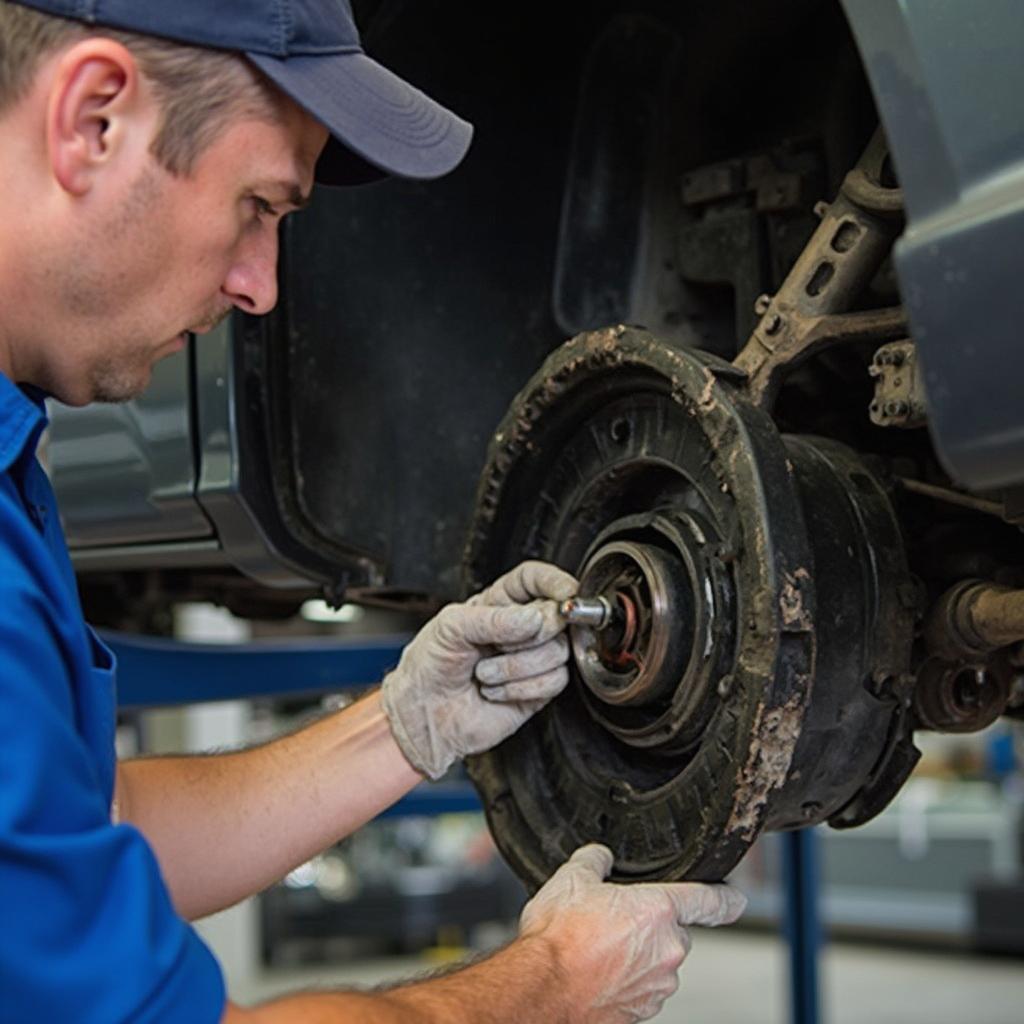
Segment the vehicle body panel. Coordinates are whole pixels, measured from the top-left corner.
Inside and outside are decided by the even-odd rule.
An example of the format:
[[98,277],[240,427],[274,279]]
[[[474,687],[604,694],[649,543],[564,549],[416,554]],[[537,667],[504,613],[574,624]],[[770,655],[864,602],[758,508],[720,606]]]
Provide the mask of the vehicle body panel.
[[1019,484],[1024,478],[1024,428],[1019,385],[1024,368],[1024,347],[1020,342],[1024,297],[1019,281],[1024,258],[1024,122],[1018,101],[1024,90],[1024,18],[1019,4],[1009,0],[965,4],[950,0],[845,0],[844,5],[869,77],[904,192],[909,224],[894,254],[913,334],[924,369],[931,427],[939,454],[953,478],[977,490]]

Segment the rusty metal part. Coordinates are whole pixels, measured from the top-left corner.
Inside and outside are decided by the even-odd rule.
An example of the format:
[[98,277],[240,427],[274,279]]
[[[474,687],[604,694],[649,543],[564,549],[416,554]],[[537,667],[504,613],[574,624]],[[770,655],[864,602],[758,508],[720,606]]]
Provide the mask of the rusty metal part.
[[559,606],[559,612],[570,626],[585,626],[592,630],[601,630],[610,625],[613,617],[613,605],[605,596],[599,595],[595,597],[585,597],[577,596],[566,600]]
[[978,731],[987,727],[1006,711],[1011,691],[1012,675],[997,663],[993,665],[967,662],[951,662],[936,657],[927,660],[919,670],[913,698],[913,709],[919,725],[935,731],[961,733]]
[[994,651],[1024,639],[1024,591],[980,580],[964,580],[945,592],[931,609],[925,624],[924,638],[930,652],[949,661],[983,658]]
[[901,308],[868,313],[849,312],[890,251],[900,227],[901,190],[882,184],[882,169],[886,156],[886,143],[879,128],[854,169],[847,176],[834,203],[820,206],[821,222],[776,295],[767,298],[757,307],[762,317],[733,364],[747,374],[749,394],[754,402],[770,410],[783,377],[790,369],[825,348],[855,340],[885,342],[907,336],[906,320]]
[[907,492],[998,517],[1005,518],[1005,506],[999,503],[954,490],[905,477],[895,477],[896,482]]
[[1013,718],[1024,719],[1024,673],[1018,668],[1010,675],[1010,689],[1004,714]]
[[[683,593],[693,585],[686,572],[683,554],[677,557],[657,547],[625,539],[602,542],[585,564],[580,576],[582,588],[621,592],[630,611],[624,617],[624,629],[612,644],[607,634],[583,627],[572,629],[572,649],[582,680],[596,701],[587,700],[598,718],[613,732],[618,732],[615,720],[602,716],[602,705],[629,706],[649,703],[677,681],[689,660],[697,626],[695,618],[714,620],[713,594],[708,580],[708,596],[713,604],[700,617],[694,615],[694,595]],[[706,648],[712,640],[707,629],[702,638]],[[618,731],[622,738],[629,742],[630,734]]]
[[792,138],[761,152],[718,163],[688,169],[680,181],[682,202],[674,251],[675,269],[687,286],[704,284],[730,287],[735,299],[733,334],[727,348],[732,351],[738,338],[747,338],[753,330],[755,297],[768,281],[781,282],[816,225],[811,207],[815,198],[821,195],[826,178],[823,158],[818,146],[805,138]]
[[881,127],[878,128],[855,167],[850,170],[843,181],[842,190],[850,199],[863,209],[879,216],[899,221],[903,219],[903,194],[892,173],[887,142]]
[[904,729],[913,611],[901,596],[910,583],[898,527],[884,489],[853,451],[819,438],[781,437],[767,413],[746,400],[736,368],[703,352],[672,348],[641,329],[618,327],[579,336],[556,351],[517,397],[495,435],[484,470],[467,555],[468,589],[524,557],[552,560],[583,576],[581,593],[628,599],[633,625],[599,631],[594,646],[580,645],[577,626],[568,688],[503,745],[469,762],[501,852],[530,886],[538,885],[581,841],[602,841],[615,851],[617,878],[721,878],[762,831],[826,821],[854,824],[879,811],[902,783],[916,756]]
[[617,590],[613,600],[614,610],[611,628],[601,636],[598,651],[602,660],[613,668],[621,671],[632,667],[641,668],[642,656],[638,651],[638,642],[641,637],[640,620],[640,596],[634,587],[628,587],[629,592]]
[[913,342],[906,340],[886,344],[877,350],[868,369],[869,375],[875,379],[875,392],[869,408],[870,419],[877,426],[911,429],[923,426],[927,419],[927,408],[922,374]]
[[991,584],[978,587],[966,600],[967,604],[965,612],[974,635],[987,645],[998,648],[1024,639],[1024,590]]
[[604,730],[629,747],[662,751],[684,750],[693,745],[712,716],[714,672],[731,646],[734,627],[730,617],[736,597],[723,565],[710,555],[719,537],[714,526],[699,512],[668,507],[613,520],[593,541],[581,561],[581,588],[613,593],[617,612],[613,626],[595,635],[584,629],[573,629],[574,660],[583,688],[579,691],[585,711]]
[[693,207],[741,196],[751,196],[756,211],[775,213],[796,209],[808,201],[808,184],[819,177],[818,169],[810,154],[789,148],[785,153],[766,152],[692,169],[683,176],[680,185],[680,194],[684,206]]
[[[600,703],[626,705],[643,703],[657,696],[657,683],[664,678],[663,668],[676,633],[672,623],[677,613],[672,592],[671,569],[666,554],[627,541],[604,545],[582,572],[581,582],[603,578],[615,589],[627,588],[637,598],[629,597],[629,602],[634,611],[628,632],[624,630],[617,643],[609,643],[607,638],[585,628],[572,630],[572,646],[582,680]],[[643,623],[641,627],[639,609],[643,609]]]

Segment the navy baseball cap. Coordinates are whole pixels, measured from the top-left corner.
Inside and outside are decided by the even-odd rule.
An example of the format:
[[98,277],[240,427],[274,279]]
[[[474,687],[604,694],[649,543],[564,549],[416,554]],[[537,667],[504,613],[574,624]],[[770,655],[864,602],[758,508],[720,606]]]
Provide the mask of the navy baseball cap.
[[97,0],[13,0],[23,6],[93,25],[122,29],[196,45],[241,52],[274,83],[327,128],[332,135],[316,168],[316,179],[323,184],[355,184],[391,175],[414,179],[432,179],[450,172],[466,154],[472,135],[472,126],[364,54],[348,0]]

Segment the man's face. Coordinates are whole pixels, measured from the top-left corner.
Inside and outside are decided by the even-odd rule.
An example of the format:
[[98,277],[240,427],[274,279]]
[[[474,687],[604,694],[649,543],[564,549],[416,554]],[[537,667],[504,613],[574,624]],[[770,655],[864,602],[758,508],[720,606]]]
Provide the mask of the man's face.
[[175,178],[146,153],[131,181],[95,201],[88,217],[76,223],[76,239],[52,287],[69,329],[60,363],[58,396],[77,405],[92,401],[126,401],[146,388],[155,362],[185,346],[187,332],[208,332],[235,307],[254,314],[268,313],[277,300],[278,227],[281,217],[301,205],[311,192],[314,165],[327,139],[326,130],[292,103],[283,100],[280,121],[240,120],[199,156],[190,175]]

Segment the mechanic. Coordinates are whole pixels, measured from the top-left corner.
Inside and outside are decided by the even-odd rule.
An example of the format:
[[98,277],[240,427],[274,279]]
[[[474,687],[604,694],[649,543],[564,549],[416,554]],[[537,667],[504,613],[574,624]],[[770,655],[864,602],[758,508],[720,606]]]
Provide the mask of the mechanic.
[[621,886],[604,881],[613,866],[610,850],[594,844],[577,851],[524,908],[518,939],[488,958],[445,975],[381,990],[297,995],[247,1010],[227,1002],[219,965],[188,923],[252,895],[369,820],[426,777],[439,778],[456,759],[500,743],[565,686],[568,646],[556,603],[576,592],[576,580],[555,566],[527,562],[467,602],[448,606],[416,636],[377,692],[295,734],[246,751],[212,756],[140,759],[115,765],[114,659],[84,622],[52,492],[36,457],[47,395],[73,405],[128,400],[146,388],[153,364],[237,309],[263,315],[275,305],[279,221],[308,201],[314,178],[333,183],[387,174],[430,179],[455,167],[469,144],[471,128],[362,54],[348,4],[337,0],[1,0],[0,5],[0,207],[5,227],[0,278],[4,313],[0,338],[0,1020],[61,1022],[568,1021],[621,1022],[648,1018],[674,989],[688,945],[687,924],[724,924],[740,914],[744,898],[726,886],[679,884]]

